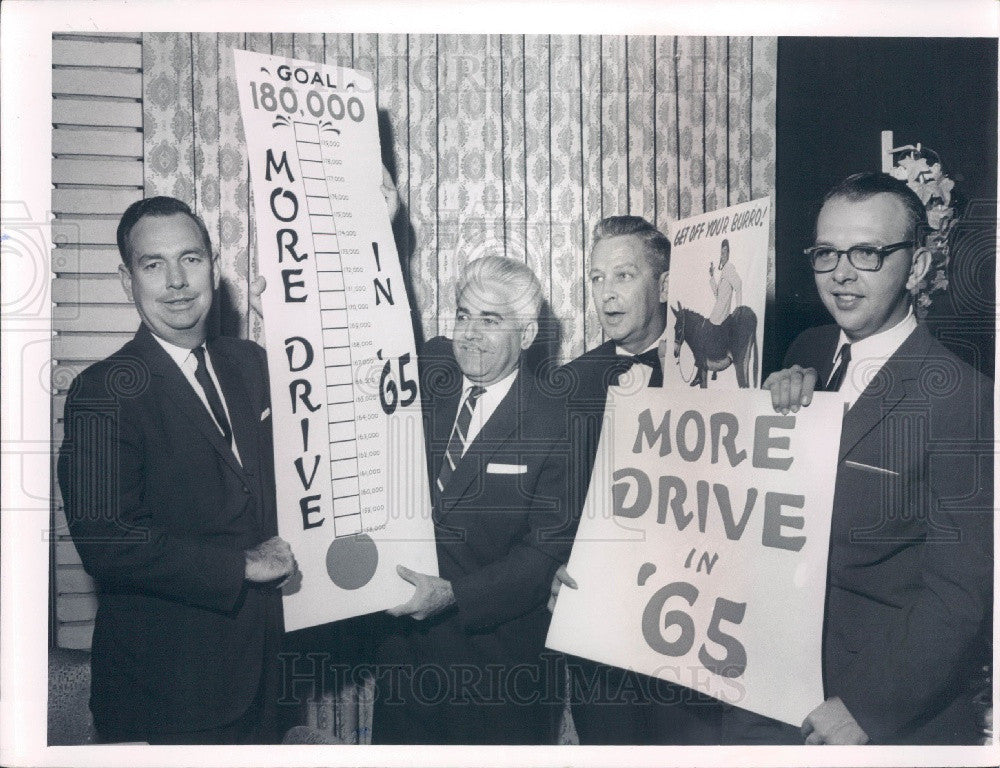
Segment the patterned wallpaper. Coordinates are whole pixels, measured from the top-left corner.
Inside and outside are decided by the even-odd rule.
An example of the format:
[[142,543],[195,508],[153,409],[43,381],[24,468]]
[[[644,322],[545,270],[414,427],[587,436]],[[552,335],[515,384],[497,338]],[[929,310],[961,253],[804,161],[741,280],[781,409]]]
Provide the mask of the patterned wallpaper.
[[771,193],[774,184],[776,38],[634,37],[510,35],[289,34],[143,34],[145,194],[171,194],[192,203],[206,221],[220,251],[230,306],[221,319],[223,332],[261,340],[260,320],[247,309],[247,284],[254,271],[255,247],[247,162],[230,49],[239,48],[358,68],[376,75],[384,160],[395,178],[404,205],[395,232],[425,338],[445,330],[453,312],[454,280],[465,261],[491,251],[523,259],[536,270],[560,329],[558,354],[565,361],[602,341],[584,277],[591,227],[601,216],[629,213],[644,216],[668,232],[676,219]]

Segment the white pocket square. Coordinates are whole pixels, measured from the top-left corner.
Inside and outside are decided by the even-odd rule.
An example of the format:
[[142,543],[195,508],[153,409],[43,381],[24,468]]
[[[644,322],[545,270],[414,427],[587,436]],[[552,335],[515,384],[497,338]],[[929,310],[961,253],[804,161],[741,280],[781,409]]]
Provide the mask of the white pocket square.
[[511,464],[491,462],[487,464],[486,472],[494,474],[522,474],[527,473],[528,469],[527,465],[521,464]]
[[271,411],[270,407],[268,407],[261,413],[260,420],[260,421],[264,421],[266,419],[270,416]]
[[898,477],[899,473],[895,471],[880,467],[866,464],[845,459],[844,464],[853,468],[869,471],[892,476]]

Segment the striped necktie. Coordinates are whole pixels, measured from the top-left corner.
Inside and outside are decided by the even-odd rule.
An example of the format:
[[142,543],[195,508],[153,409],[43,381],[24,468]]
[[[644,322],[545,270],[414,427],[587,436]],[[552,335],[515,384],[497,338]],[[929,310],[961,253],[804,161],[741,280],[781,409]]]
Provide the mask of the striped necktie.
[[470,423],[477,399],[487,390],[483,387],[477,385],[471,387],[469,394],[461,406],[452,431],[437,480],[437,491],[443,492],[464,452]]

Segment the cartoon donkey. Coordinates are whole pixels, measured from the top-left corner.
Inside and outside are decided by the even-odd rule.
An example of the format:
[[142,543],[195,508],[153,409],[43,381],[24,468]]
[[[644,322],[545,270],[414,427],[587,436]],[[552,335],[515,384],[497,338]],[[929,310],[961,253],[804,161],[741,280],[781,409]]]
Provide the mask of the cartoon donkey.
[[[671,307],[675,320],[674,357],[679,358],[682,345],[686,342],[691,349],[695,358],[696,374],[690,385],[707,389],[708,371],[716,372],[724,370],[734,363],[739,388],[751,387],[750,379],[752,374],[752,386],[757,387],[758,348],[756,335],[757,317],[753,310],[743,304],[739,306],[718,326],[709,322],[707,318],[692,310],[683,308],[679,302],[675,307]],[[750,363],[751,350],[753,354],[753,364]]]

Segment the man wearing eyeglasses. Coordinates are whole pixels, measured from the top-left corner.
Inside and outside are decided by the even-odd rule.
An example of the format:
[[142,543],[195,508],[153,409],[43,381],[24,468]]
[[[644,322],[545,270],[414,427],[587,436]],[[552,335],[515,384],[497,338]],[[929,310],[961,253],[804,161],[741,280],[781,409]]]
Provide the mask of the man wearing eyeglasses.
[[807,330],[794,341],[785,358],[786,368],[769,376],[763,386],[771,391],[774,408],[784,414],[810,403],[814,388],[841,393],[845,406],[833,507],[823,645],[825,699],[801,725],[807,743],[854,744],[977,744],[977,718],[969,689],[970,680],[989,657],[989,613],[992,602],[992,383],[939,344],[914,316],[911,299],[927,272],[931,255],[918,241],[927,224],[924,206],[906,184],[885,174],[857,174],[828,192],[816,223],[816,245],[806,250],[820,297],[837,324]]

